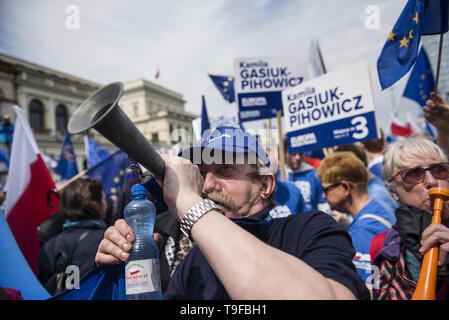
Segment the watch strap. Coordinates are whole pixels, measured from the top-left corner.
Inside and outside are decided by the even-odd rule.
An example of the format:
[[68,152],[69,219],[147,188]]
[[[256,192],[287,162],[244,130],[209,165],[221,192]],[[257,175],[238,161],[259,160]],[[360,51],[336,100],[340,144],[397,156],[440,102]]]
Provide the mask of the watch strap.
[[221,208],[210,199],[205,199],[194,206],[188,211],[180,222],[180,228],[184,235],[190,239],[193,242],[191,235],[191,229],[194,224],[203,216],[211,210],[215,209],[221,212],[223,212]]

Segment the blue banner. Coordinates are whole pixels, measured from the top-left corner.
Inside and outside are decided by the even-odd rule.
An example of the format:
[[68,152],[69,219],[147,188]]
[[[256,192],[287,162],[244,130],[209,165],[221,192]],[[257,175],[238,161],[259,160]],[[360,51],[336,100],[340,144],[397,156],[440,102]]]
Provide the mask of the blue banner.
[[317,149],[353,143],[359,141],[363,141],[377,138],[377,132],[375,116],[375,112],[373,111],[364,114],[326,123],[305,129],[287,133],[288,149],[290,153],[295,153]]
[[48,299],[50,295],[41,284],[31,269],[24,257],[9,227],[3,212],[0,209],[0,253],[2,257],[2,262],[0,265],[0,287],[4,287],[19,290],[24,300],[41,300]]
[[239,112],[241,121],[250,121],[263,119],[276,117],[276,111],[280,109],[283,116],[282,101],[282,93],[279,91],[275,91],[273,92],[269,92],[247,93],[238,94],[238,100]]
[[307,61],[304,57],[298,56],[285,57],[265,57],[243,58],[236,58],[234,62],[235,86],[236,100],[239,110],[239,117],[241,121],[250,121],[276,117],[276,111],[283,109],[282,100],[282,90],[300,85],[305,80],[307,80]]

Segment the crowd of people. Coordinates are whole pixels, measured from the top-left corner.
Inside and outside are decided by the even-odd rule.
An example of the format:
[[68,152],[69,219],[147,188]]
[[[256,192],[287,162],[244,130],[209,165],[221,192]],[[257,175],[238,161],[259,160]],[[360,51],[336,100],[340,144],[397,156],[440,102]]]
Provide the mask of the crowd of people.
[[[445,203],[441,224],[431,224],[433,202],[428,190],[433,187],[449,188],[448,138],[449,105],[435,93],[424,109],[425,118],[438,129],[438,138],[420,137],[406,138],[387,145],[383,134],[377,139],[328,149],[318,168],[308,164],[304,153],[286,154],[286,181],[281,181],[276,153],[262,148],[255,137],[239,128],[221,127],[215,129],[201,141],[201,146],[188,148],[176,156],[162,155],[166,165],[164,181],[159,181],[168,210],[158,210],[155,231],[160,250],[162,290],[166,299],[411,299],[417,283],[423,256],[434,245],[440,246],[437,288],[437,299],[449,299],[449,276],[447,255],[449,251],[449,204]],[[106,219],[108,208],[100,183],[87,179],[78,179],[63,190],[56,217],[58,229],[47,235],[45,224],[40,228],[42,244],[39,279],[52,295],[62,292],[63,269],[70,264],[79,265],[82,277],[92,268],[119,265],[128,259],[134,238],[133,232],[119,214],[112,219]],[[206,198],[219,206],[191,215],[192,208],[199,208]],[[193,156],[196,149],[213,155],[213,163]],[[186,216],[194,222],[188,228],[184,222]]]

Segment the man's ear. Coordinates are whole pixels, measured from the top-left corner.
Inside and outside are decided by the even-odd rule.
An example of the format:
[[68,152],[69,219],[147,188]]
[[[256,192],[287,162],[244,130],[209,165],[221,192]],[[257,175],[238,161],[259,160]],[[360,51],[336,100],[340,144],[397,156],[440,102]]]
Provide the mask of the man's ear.
[[351,188],[352,188],[349,182],[348,182],[344,180],[342,181],[342,185],[345,190],[348,194],[348,196],[351,192]]
[[261,196],[263,200],[265,200],[269,198],[271,194],[275,191],[276,180],[274,175],[272,174],[266,174],[261,177],[260,182],[260,186]]

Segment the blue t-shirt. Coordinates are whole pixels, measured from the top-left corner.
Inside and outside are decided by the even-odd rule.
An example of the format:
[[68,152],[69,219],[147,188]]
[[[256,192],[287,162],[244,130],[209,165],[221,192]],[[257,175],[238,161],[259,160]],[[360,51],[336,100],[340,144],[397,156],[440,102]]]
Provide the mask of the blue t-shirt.
[[295,184],[301,192],[304,200],[305,210],[318,210],[318,204],[327,202],[322,196],[323,192],[321,184],[321,180],[316,176],[316,169],[309,165],[304,162],[301,166],[300,170],[294,171],[287,170],[286,175],[286,180]]
[[370,167],[369,171],[379,178],[382,179],[381,168],[382,170],[382,163],[376,163],[376,164],[371,167]]
[[[267,244],[297,257],[320,273],[325,277],[332,279],[346,286],[359,299],[370,299],[369,293],[362,279],[358,276],[354,265],[352,261],[355,251],[351,244],[351,240],[345,228],[328,215],[322,212],[305,212],[283,218],[271,219],[266,208],[261,212],[248,218],[236,219],[232,220]],[[168,287],[164,295],[164,299],[220,300],[230,298],[223,285],[214,272],[199,248],[194,246],[178,267],[170,280]],[[267,270],[267,272],[276,272],[276,270]]]
[[385,186],[384,181],[376,176],[373,176],[369,181],[367,187],[367,192],[370,198],[374,199],[385,208],[388,213],[390,218],[389,220],[393,225],[396,221],[395,211],[399,206],[399,202],[393,199]]
[[379,178],[383,180],[381,172],[382,168],[382,167],[383,156],[381,155],[378,156],[377,156],[373,159],[372,159],[368,165],[368,168],[369,172],[370,172]]
[[392,224],[392,222],[388,213],[383,206],[381,206],[376,200],[372,200],[358,212],[351,223],[347,228],[347,230],[351,236],[353,245],[356,251],[353,261],[361,278],[366,281],[371,274],[370,244],[373,237],[389,229],[385,224],[371,217],[361,218],[366,214],[372,214],[381,218],[382,218]]
[[301,193],[297,187],[293,183],[287,182],[277,181],[275,193],[275,207],[270,210],[270,217],[276,218],[285,217],[292,214],[297,214],[303,212],[305,208],[304,201]]

